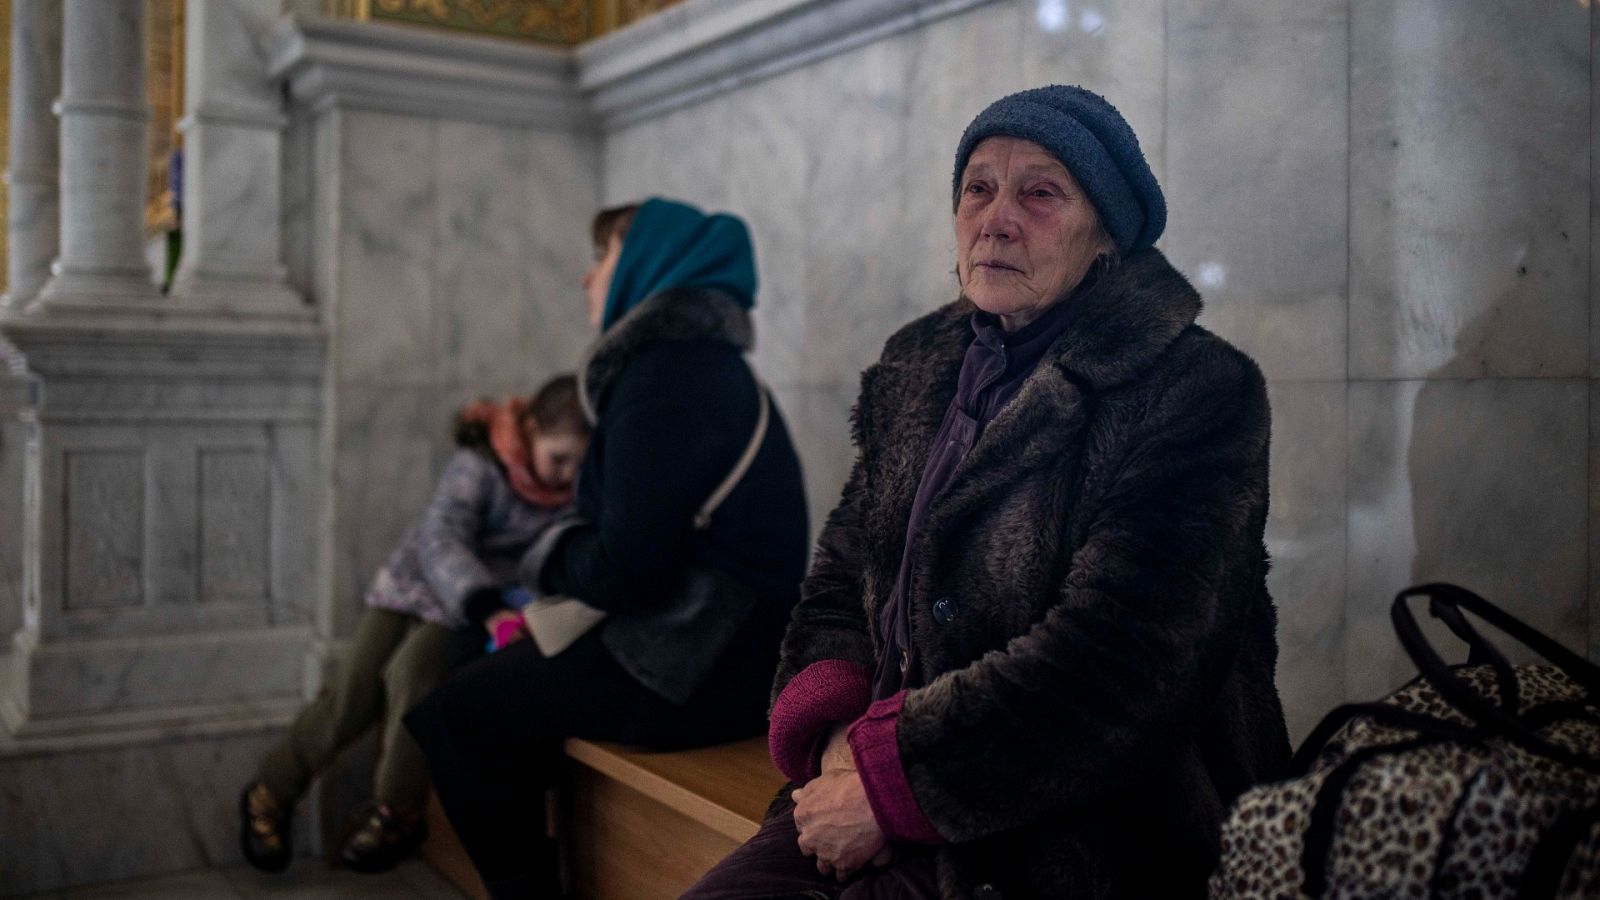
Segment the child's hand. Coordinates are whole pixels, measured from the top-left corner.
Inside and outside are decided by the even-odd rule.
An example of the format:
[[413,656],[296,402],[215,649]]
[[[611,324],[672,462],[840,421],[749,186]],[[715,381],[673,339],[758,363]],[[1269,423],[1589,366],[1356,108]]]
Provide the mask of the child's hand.
[[503,608],[484,619],[484,627],[491,637],[492,646],[496,650],[501,649],[528,636],[525,623],[520,612]]

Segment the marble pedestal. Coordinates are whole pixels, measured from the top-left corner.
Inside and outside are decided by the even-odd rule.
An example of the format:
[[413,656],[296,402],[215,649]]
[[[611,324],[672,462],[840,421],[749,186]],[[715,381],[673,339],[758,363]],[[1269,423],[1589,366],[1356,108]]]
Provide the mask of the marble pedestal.
[[0,719],[16,737],[276,718],[299,703],[312,633],[316,452],[322,358],[320,334],[238,322],[77,320],[45,316],[11,317],[0,328],[22,353],[39,384],[38,405],[26,412],[24,516],[23,627],[15,634],[9,678],[0,699]]
[[37,384],[26,372],[19,354],[0,336],[0,672],[7,667],[9,645],[5,640],[20,628],[22,620],[22,591],[24,467],[28,427],[23,421],[24,412],[33,406]]
[[[281,723],[262,723],[32,739],[0,735],[0,853],[0,896],[13,897],[95,883],[240,863],[236,814],[238,793],[251,776],[259,759],[282,734]],[[296,828],[302,855],[311,851],[310,828]],[[312,817],[303,811],[297,824],[302,825]]]
[[233,809],[238,789],[320,676],[325,654],[314,634],[315,527],[324,339],[315,328],[189,315],[61,315],[46,311],[0,319],[0,332],[19,352],[30,380],[5,435],[1,472],[22,455],[21,510],[21,535],[20,618],[12,610],[0,688],[0,892],[20,893],[236,861]]

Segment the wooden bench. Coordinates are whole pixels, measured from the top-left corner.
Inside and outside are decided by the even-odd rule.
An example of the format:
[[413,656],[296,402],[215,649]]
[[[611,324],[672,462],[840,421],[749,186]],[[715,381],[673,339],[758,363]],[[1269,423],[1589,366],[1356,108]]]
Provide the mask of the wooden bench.
[[[561,829],[575,895],[586,900],[650,900],[676,897],[710,867],[757,831],[765,809],[784,781],[769,759],[764,736],[741,742],[681,752],[659,753],[574,739],[564,745],[571,766],[567,815]],[[430,836],[423,852],[427,860],[472,897],[486,898],[482,885],[436,803],[429,801]]]

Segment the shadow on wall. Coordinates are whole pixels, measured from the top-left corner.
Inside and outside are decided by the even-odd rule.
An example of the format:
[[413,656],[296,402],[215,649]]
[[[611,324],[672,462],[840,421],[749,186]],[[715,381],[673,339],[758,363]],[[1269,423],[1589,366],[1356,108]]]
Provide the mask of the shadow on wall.
[[[1558,380],[1490,377],[1489,347],[1514,323],[1519,296],[1507,287],[1457,332],[1452,358],[1429,372],[1426,381],[1401,386],[1412,392],[1407,470],[1414,549],[1410,571],[1412,582],[1451,581],[1475,591],[1583,654],[1585,571],[1581,554],[1587,503],[1582,494],[1588,428],[1580,415],[1576,427],[1568,413],[1574,399],[1585,410],[1584,397],[1567,397],[1575,385]],[[1465,660],[1466,646],[1428,616],[1424,627],[1449,662]],[[1519,663],[1536,659],[1499,633],[1486,627],[1483,631]],[[1409,660],[1397,653],[1397,679],[1413,675]]]

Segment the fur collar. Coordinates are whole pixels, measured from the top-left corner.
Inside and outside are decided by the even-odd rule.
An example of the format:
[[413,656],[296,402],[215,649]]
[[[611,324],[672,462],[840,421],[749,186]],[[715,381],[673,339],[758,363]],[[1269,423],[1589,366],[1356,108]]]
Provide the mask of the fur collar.
[[1159,251],[1151,249],[1131,254],[1081,297],[1074,299],[1073,320],[1051,351],[1057,366],[1072,379],[1081,381],[1093,388],[1102,389],[1131,380],[1148,368],[1184,330],[1194,324],[1203,306],[1200,297],[1186,279],[1171,266]]
[[[938,546],[939,536],[1041,467],[1074,457],[1087,418],[1086,394],[1133,381],[1145,373],[1198,316],[1201,298],[1157,250],[1133,253],[1072,302],[1071,321],[1007,406],[996,416],[952,476],[951,487],[929,506],[923,547]],[[882,361],[863,373],[863,391],[855,413],[855,439],[879,474],[879,519],[872,524],[886,533],[903,533],[931,444],[955,389],[965,352],[974,337],[969,321],[974,306],[965,297],[909,324],[887,342]],[[921,552],[913,562],[914,578],[926,578],[933,560]],[[878,562],[887,572],[899,567],[895,560]]]
[[618,321],[595,342],[578,368],[579,394],[591,424],[597,423],[599,410],[616,377],[642,348],[655,343],[701,340],[720,340],[748,353],[755,343],[750,313],[722,292],[696,288],[665,290],[644,301]]
[[[1070,322],[1040,364],[1053,363],[1070,381],[1094,389],[1109,388],[1137,377],[1187,328],[1194,324],[1202,307],[1200,296],[1157,250],[1149,249],[1129,255],[1081,296],[1071,299]],[[904,364],[917,368],[946,368],[953,361],[958,372],[960,360],[972,338],[969,317],[976,307],[964,297],[906,326],[886,347],[884,364]]]

